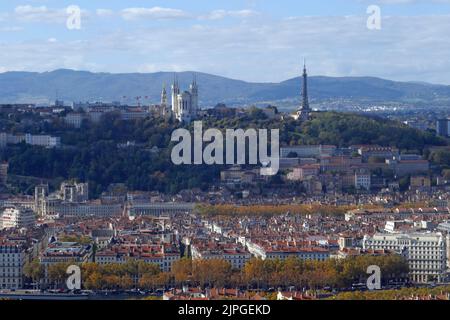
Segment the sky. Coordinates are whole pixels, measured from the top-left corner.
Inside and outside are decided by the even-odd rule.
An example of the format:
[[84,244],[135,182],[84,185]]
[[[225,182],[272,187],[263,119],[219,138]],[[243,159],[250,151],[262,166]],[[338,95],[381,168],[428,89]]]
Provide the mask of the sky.
[[[0,4],[0,72],[15,71],[50,71],[61,68],[113,73],[175,71],[199,71],[254,82],[278,82],[300,75],[303,59],[306,59],[310,75],[336,76],[373,76],[402,81],[423,81],[433,83],[450,84],[450,0],[217,0],[128,0],[31,0],[27,1],[3,0]],[[373,17],[373,5],[380,9],[379,29],[368,28],[367,21]],[[77,6],[81,10],[79,29],[73,16],[66,10],[70,6]]]

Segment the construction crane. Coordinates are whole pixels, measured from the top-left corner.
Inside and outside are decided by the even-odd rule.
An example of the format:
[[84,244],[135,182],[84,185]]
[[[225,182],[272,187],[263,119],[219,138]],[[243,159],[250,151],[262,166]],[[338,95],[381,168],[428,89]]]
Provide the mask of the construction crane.
[[141,98],[143,97],[139,96],[137,97],[136,98],[138,105],[139,109],[141,106]]
[[122,96],[121,99],[121,106],[124,106],[126,104],[127,96]]

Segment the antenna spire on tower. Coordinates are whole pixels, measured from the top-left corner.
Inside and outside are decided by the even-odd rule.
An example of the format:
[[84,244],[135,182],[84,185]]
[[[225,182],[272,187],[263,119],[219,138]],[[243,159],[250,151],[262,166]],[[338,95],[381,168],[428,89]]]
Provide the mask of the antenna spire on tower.
[[306,67],[306,59],[304,58],[303,80],[301,97],[302,95],[302,102],[297,113],[298,117],[301,121],[307,120],[309,119],[310,105],[309,107],[308,88],[307,79],[308,77]]

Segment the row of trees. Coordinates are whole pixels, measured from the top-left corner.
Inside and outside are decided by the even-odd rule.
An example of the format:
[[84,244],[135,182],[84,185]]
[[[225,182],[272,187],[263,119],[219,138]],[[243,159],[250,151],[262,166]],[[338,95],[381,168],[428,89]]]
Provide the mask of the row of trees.
[[402,288],[398,290],[363,291],[347,292],[340,293],[329,299],[340,300],[412,300],[425,298],[429,298],[434,299],[438,297],[442,299],[449,299],[450,293],[450,286],[443,286],[445,287],[427,288]]
[[429,160],[437,164],[441,165],[444,169],[443,173],[446,178],[450,178],[450,149],[446,149],[448,150],[438,150],[434,152],[430,152],[429,156]]
[[[104,289],[130,289],[134,288],[147,289],[154,289],[162,287],[189,285],[193,286],[210,287],[252,288],[287,287],[293,286],[299,289],[303,288],[318,289],[326,287],[339,288],[349,287],[354,283],[365,282],[368,276],[366,272],[369,265],[376,265],[381,268],[383,280],[403,278],[408,274],[408,267],[406,261],[399,256],[391,255],[387,256],[358,256],[340,260],[330,259],[326,261],[306,261],[293,257],[283,260],[270,260],[250,259],[242,270],[234,270],[229,262],[222,260],[193,260],[184,258],[174,263],[171,272],[161,272],[159,266],[139,261],[130,261],[124,264],[112,264],[100,265],[96,263],[81,263],[83,285],[85,289],[99,290]],[[67,277],[66,271],[71,262],[51,265],[48,269],[48,278],[55,287],[62,287]],[[44,276],[44,269],[38,262],[34,261],[25,266],[25,275],[35,282],[40,282]]]
[[253,286],[261,287],[270,286],[274,287],[279,286],[294,286],[298,288],[307,288],[316,289],[325,287],[340,288],[348,287],[355,283],[365,283],[368,276],[366,272],[369,265],[376,265],[381,268],[383,280],[404,278],[408,272],[408,266],[406,261],[402,257],[395,255],[387,256],[362,256],[352,257],[340,260],[332,259],[324,261],[305,261],[294,258],[289,258],[284,261],[274,260],[259,260],[255,259],[246,264],[244,271],[245,281]]
[[270,216],[284,214],[288,212],[294,215],[321,214],[329,216],[332,215],[342,215],[349,210],[354,209],[356,207],[348,206],[340,206],[338,207],[330,205],[311,204],[311,205],[300,204],[296,205],[253,205],[249,206],[227,205],[200,205],[196,208],[198,213],[211,216],[234,216],[238,215],[245,216],[263,216],[265,215]]

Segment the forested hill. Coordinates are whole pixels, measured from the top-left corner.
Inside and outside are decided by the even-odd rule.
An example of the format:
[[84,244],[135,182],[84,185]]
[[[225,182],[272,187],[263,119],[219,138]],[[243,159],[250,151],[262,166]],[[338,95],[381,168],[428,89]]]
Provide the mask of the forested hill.
[[297,143],[314,144],[330,144],[340,146],[347,146],[361,144],[372,144],[397,147],[401,150],[414,150],[421,153],[426,146],[437,145],[445,145],[446,143],[443,139],[436,137],[434,133],[420,131],[409,127],[399,122],[371,116],[365,116],[347,113],[327,112],[316,113],[316,116],[301,129]]
[[[178,125],[175,122],[151,119],[132,121],[120,121],[117,115],[109,114],[99,124],[85,123],[81,130],[67,127],[60,121],[53,122],[35,121],[34,124],[19,117],[15,118],[5,117],[1,119],[3,127],[13,132],[45,133],[62,137],[63,149],[48,149],[21,144],[8,146],[0,151],[0,161],[9,161],[9,173],[14,175],[39,177],[59,182],[64,179],[73,178],[90,183],[92,195],[97,196],[112,183],[125,183],[132,190],[157,190],[170,193],[175,193],[183,189],[200,187],[206,189],[218,180],[222,166],[191,166],[188,171],[185,166],[174,166],[170,159],[171,146],[170,142],[171,134]],[[356,144],[378,144],[384,146],[395,146],[405,151],[423,152],[429,145],[445,145],[446,141],[436,137],[433,133],[423,132],[409,128],[397,122],[351,114],[328,112],[314,113],[312,120],[303,125],[293,120],[268,120],[260,109],[250,109],[247,116],[219,120],[211,118],[204,122],[204,127],[227,128],[280,128],[281,145],[308,144],[333,144],[341,146]],[[122,148],[117,144],[135,140],[137,146]],[[32,193],[33,186],[22,185],[19,189]],[[447,162],[450,156],[445,154],[436,161]],[[161,150],[157,153],[149,151],[155,146]],[[450,168],[450,163],[439,163]]]
[[246,117],[224,119],[219,121],[211,120],[206,121],[207,126],[225,128],[244,127],[267,128],[280,128],[281,145],[310,144],[330,144],[343,147],[360,144],[375,144],[383,146],[394,146],[402,150],[414,150],[422,152],[425,146],[438,145],[445,145],[446,141],[438,137],[432,132],[424,132],[409,127],[400,122],[374,116],[370,116],[352,113],[330,112],[314,112],[311,120],[303,124],[291,119],[282,121],[276,120],[268,120],[260,109],[255,108],[251,108]]

